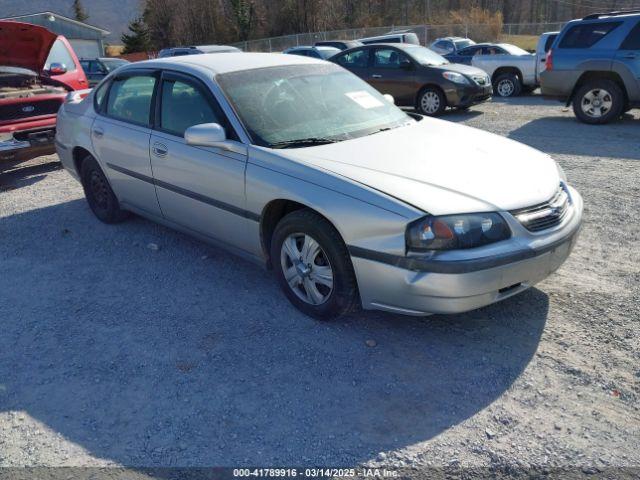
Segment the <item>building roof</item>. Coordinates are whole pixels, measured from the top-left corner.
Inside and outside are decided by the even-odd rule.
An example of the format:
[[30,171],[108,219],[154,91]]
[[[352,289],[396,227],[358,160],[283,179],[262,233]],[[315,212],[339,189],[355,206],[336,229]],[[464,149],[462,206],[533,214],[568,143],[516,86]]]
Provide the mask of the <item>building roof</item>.
[[0,20],[22,20],[26,19],[30,17],[45,16],[53,16],[81,27],[93,30],[100,32],[104,36],[109,35],[111,32],[96,26],[70,18],[61,14],[49,11],[45,11],[27,14],[17,15],[8,17],[0,18]]

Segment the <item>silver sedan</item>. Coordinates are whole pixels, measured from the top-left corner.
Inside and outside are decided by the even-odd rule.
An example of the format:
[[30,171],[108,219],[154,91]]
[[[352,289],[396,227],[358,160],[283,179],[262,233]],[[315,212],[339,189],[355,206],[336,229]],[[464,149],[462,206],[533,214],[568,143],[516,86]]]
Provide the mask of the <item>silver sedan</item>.
[[365,82],[335,64],[295,55],[227,53],[154,60],[127,65],[110,75],[84,99],[72,94],[58,112],[57,151],[66,169],[82,183],[90,208],[101,222],[117,223],[133,212],[226,248],[273,270],[286,296],[300,311],[319,319],[333,318],[363,307],[413,315],[461,312],[483,306],[519,293],[554,272],[571,253],[581,222],[583,200],[551,157],[521,144],[471,128],[403,112]]

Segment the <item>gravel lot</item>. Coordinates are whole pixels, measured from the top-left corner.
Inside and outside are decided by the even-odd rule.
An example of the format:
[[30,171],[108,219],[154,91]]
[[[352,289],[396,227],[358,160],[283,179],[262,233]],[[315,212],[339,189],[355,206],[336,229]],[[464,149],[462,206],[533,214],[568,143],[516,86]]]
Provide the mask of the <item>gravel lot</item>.
[[597,128],[577,123],[572,113],[534,96],[486,104],[462,113],[449,113],[444,119],[485,129],[523,142],[554,155],[586,200],[585,224],[574,254],[557,273],[532,290],[492,306],[463,315],[419,319],[368,312],[334,323],[318,323],[298,313],[281,294],[271,274],[221,251],[137,217],[117,226],[102,225],[90,213],[78,184],[49,157],[18,166],[6,165],[0,181],[0,466],[184,466],[291,465],[482,466],[516,468],[531,466],[575,466],[586,474],[612,466],[640,466],[640,272],[640,114],[637,110],[618,123]]

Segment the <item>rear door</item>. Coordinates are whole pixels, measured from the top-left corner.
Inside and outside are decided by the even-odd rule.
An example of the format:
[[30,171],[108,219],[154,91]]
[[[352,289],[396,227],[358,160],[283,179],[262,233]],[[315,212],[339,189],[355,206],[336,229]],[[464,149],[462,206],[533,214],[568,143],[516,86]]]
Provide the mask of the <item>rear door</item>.
[[344,53],[334,56],[331,60],[365,80],[369,81],[369,66],[370,48],[360,48],[360,49],[348,51]]
[[624,40],[616,54],[616,60],[626,67],[627,71],[623,77],[626,81],[629,97],[632,102],[640,102],[640,20],[638,22]]
[[416,67],[411,59],[401,50],[390,47],[381,46],[373,49],[371,61],[370,77],[366,80],[379,91],[384,94],[391,94],[399,105],[414,104],[415,96],[417,90],[416,75]]
[[156,72],[149,70],[130,70],[119,75],[112,80],[105,99],[101,104],[93,124],[91,133],[94,150],[106,173],[119,200],[153,215],[161,216],[154,185],[149,154],[149,144],[151,133],[152,108],[158,76]]
[[[247,158],[246,146],[236,140],[237,136],[208,87],[196,78],[175,72],[163,72],[156,107],[155,126],[151,136],[150,153],[158,200],[165,218],[188,229],[245,250],[250,250],[247,232],[248,219],[244,212],[246,203],[244,181]],[[205,123],[218,123],[224,127],[228,138],[238,147],[231,151],[213,147],[190,146],[185,142],[184,133],[188,127]]]

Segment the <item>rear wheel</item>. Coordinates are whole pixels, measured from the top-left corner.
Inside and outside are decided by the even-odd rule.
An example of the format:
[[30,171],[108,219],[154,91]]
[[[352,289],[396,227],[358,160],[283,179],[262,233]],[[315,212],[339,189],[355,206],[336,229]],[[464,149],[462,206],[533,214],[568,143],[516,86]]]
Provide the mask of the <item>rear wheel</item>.
[[310,210],[305,209],[295,211],[285,216],[278,224],[272,237],[271,250],[271,260],[280,286],[291,303],[304,313],[319,320],[327,320],[336,318],[356,310],[359,304],[359,299],[355,275],[348,250],[339,234],[327,220]]
[[418,111],[424,115],[431,116],[438,116],[443,113],[447,105],[446,99],[442,91],[436,87],[425,87],[420,93],[418,97],[417,106]]
[[509,97],[518,96],[522,90],[522,84],[519,77],[513,73],[506,73],[500,75],[494,80],[493,85],[494,93],[501,97]]
[[589,81],[579,88],[573,99],[573,109],[576,116],[580,121],[590,124],[602,124],[607,123],[621,116],[625,105],[625,100],[623,92],[617,84],[610,80],[603,79],[599,80]]
[[120,208],[119,203],[105,175],[97,162],[91,155],[87,155],[83,160],[81,166],[81,181],[87,201],[92,211],[98,219],[105,223],[111,224],[120,222],[127,218],[129,214]]

